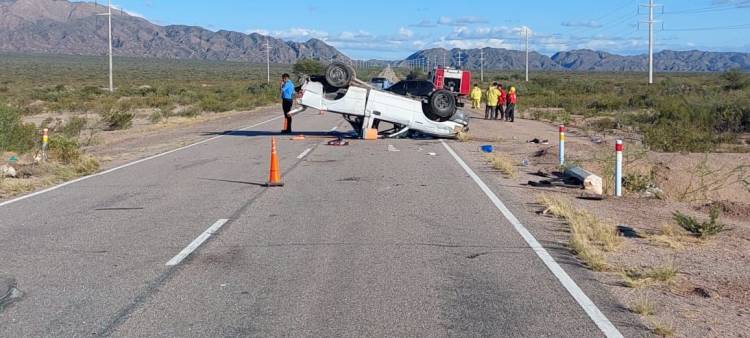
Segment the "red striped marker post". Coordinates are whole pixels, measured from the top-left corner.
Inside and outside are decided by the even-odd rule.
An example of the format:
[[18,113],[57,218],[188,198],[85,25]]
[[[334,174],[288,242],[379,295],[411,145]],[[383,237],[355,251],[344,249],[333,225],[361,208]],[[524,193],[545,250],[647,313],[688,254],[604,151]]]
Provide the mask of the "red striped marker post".
[[559,166],[563,166],[565,162],[565,133],[566,129],[564,125],[560,125],[559,130]]
[[622,140],[617,140],[615,146],[616,156],[615,187],[615,193],[616,197],[622,197],[622,170],[623,154],[624,146]]

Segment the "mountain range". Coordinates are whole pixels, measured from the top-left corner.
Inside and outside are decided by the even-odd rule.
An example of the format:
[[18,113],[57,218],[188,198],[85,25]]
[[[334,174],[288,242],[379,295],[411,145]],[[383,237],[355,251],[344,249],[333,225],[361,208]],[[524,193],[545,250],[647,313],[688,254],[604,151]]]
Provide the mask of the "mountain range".
[[[286,41],[255,33],[247,34],[222,30],[216,32],[195,26],[175,25],[159,26],[139,17],[130,15],[117,9],[112,15],[114,55],[121,56],[260,62],[266,63],[266,43],[270,45],[272,63],[292,63],[301,58],[351,61],[348,57],[333,47],[316,38],[303,43]],[[89,2],[71,2],[63,0],[0,0],[0,52],[87,55],[103,55],[107,53],[108,28],[106,16],[97,15],[106,11],[106,7]]]
[[[322,60],[341,60],[347,62],[353,61],[335,48],[318,39],[311,39],[305,42],[286,41],[257,33],[247,34],[225,30],[213,31],[196,26],[176,25],[161,26],[119,10],[112,15],[114,55],[119,56],[256,62],[266,62],[266,44],[270,45],[270,60],[274,63],[291,64],[302,58]],[[83,55],[105,55],[107,51],[107,24],[105,16],[97,15],[105,12],[106,7],[89,2],[72,2],[64,0],[0,0],[0,52]],[[520,70],[525,67],[525,52],[498,48],[450,50],[436,48],[419,51],[400,61],[370,60],[369,64],[405,66],[418,60],[479,70],[483,53],[485,69]],[[530,69],[557,71],[647,71],[647,55],[625,56],[590,50],[572,50],[548,56],[532,51],[529,56]],[[738,68],[750,71],[750,53],[690,51],[662,51],[655,54],[655,70],[661,72],[715,72]]]
[[[536,52],[529,52],[529,67],[533,70],[558,71],[564,70],[575,71],[612,71],[639,72],[648,70],[648,55],[623,56],[605,52],[582,49],[556,53],[550,57]],[[397,66],[407,66],[411,60],[429,60],[430,64],[447,64],[453,66],[458,66],[460,57],[460,64],[463,68],[474,69],[480,69],[483,49],[484,65],[485,69],[519,70],[525,69],[525,52],[496,48],[470,49],[456,49],[448,50],[440,48],[419,51],[411,55],[405,60],[397,62]],[[665,50],[654,54],[654,70],[660,72],[720,72],[735,68],[750,71],[750,54],[731,52],[679,51]]]

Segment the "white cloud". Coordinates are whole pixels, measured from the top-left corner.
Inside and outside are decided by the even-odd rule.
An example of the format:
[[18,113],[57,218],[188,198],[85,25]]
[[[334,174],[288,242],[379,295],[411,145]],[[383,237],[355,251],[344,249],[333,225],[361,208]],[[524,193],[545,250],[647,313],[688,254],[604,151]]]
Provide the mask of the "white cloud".
[[595,28],[600,28],[604,25],[596,21],[565,21],[567,22],[562,22],[561,25],[565,27],[576,27]]
[[264,35],[269,35],[278,38],[286,40],[299,41],[305,41],[310,39],[315,38],[323,40],[329,36],[328,32],[311,29],[303,28],[290,28],[286,30],[277,30],[271,31],[264,29],[259,29],[249,29],[245,31],[248,34],[252,33],[256,33]]
[[[146,19],[146,18],[143,14],[125,9],[121,6],[112,4],[112,9],[114,10],[121,11],[125,13],[130,16],[137,17],[142,19]],[[113,15],[115,14],[114,12]]]
[[437,21],[437,25],[450,26],[463,26],[475,24],[481,24],[488,22],[484,19],[476,16],[467,16],[455,18],[445,16],[441,16]]

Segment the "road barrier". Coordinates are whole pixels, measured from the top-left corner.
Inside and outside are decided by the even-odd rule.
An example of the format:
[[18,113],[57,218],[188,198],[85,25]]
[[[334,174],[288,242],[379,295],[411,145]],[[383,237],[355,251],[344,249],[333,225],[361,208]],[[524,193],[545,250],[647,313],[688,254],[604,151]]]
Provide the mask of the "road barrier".
[[279,163],[277,155],[277,150],[275,137],[272,137],[272,141],[270,162],[270,168],[269,179],[267,183],[266,182],[266,187],[281,187],[284,185],[281,179],[279,168]]
[[560,125],[559,130],[559,165],[562,166],[565,164],[565,132],[566,130],[564,125]]
[[624,146],[622,140],[617,140],[615,147],[616,155],[615,178],[615,197],[622,197],[622,170],[623,154]]

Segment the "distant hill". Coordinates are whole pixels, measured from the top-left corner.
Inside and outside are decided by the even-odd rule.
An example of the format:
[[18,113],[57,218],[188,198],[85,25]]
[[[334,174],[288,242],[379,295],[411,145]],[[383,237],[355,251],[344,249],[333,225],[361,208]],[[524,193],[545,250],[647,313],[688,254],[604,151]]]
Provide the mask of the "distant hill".
[[[303,43],[285,41],[255,33],[249,34],[222,30],[215,32],[200,27],[177,25],[161,26],[117,10],[113,16],[113,43],[116,56],[122,56],[262,62],[266,59],[265,45],[267,38],[272,48],[271,61],[275,63],[292,63],[301,58],[330,59],[350,61],[348,57],[321,40],[313,39]],[[95,15],[106,11],[106,7],[89,2],[71,2],[63,0],[0,0],[0,52],[88,55],[103,55],[107,53],[107,18]]]
[[[536,70],[606,71],[647,71],[648,60],[646,55],[626,56],[591,50],[574,50],[565,52],[559,52],[550,57],[534,52],[530,52],[530,68]],[[692,51],[669,51],[665,50],[654,54],[655,70],[661,72],[719,72],[735,68],[750,71],[750,54],[744,53]],[[481,53],[480,49],[449,50],[438,48],[419,51],[411,55],[404,60],[395,63],[399,66],[407,66],[409,61],[427,58],[432,65],[436,62],[442,65],[444,55],[446,64],[457,68],[459,51],[461,55],[461,66],[466,69],[480,69]],[[485,69],[492,70],[523,70],[525,66],[525,52],[521,51],[495,48],[484,48],[484,60]]]

